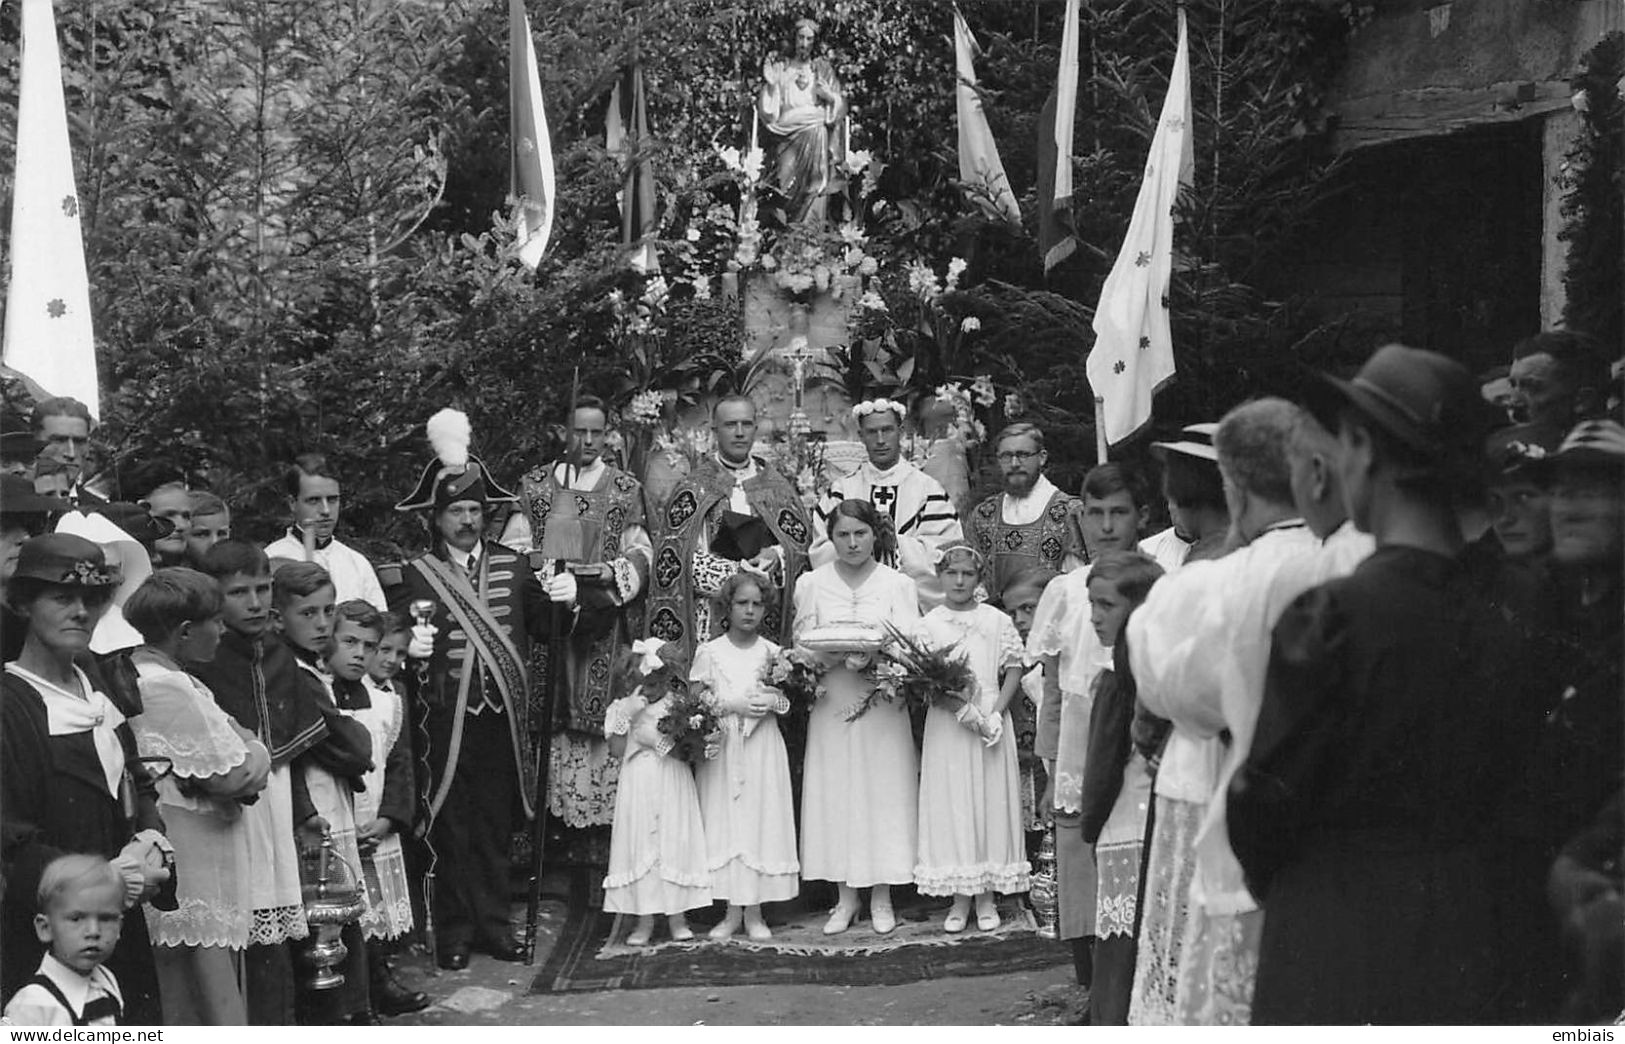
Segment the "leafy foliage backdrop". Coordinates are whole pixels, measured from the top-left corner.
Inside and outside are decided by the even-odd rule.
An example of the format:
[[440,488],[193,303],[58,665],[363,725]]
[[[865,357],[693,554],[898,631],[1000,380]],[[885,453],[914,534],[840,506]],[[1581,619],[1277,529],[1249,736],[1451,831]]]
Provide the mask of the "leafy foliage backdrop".
[[[1080,250],[1045,280],[1031,237],[979,219],[956,182],[950,7],[904,0],[557,0],[530,4],[560,190],[551,248],[535,276],[503,258],[507,154],[506,4],[479,0],[57,0],[106,402],[105,429],[124,496],[140,496],[171,469],[205,477],[240,509],[239,530],[263,537],[279,523],[281,466],[298,450],[328,451],[345,473],[349,530],[415,543],[414,524],[389,510],[425,460],[421,421],[445,404],[470,412],[480,455],[506,477],[548,457],[575,367],[583,387],[623,407],[652,389],[694,397],[741,380],[739,303],[711,292],[733,253],[740,188],[717,149],[746,147],[762,58],[787,44],[793,19],[811,14],[852,100],[853,145],[878,159],[874,199],[858,217],[883,309],[866,310],[853,339],[907,367],[915,390],[985,372],[1001,394],[984,415],[992,427],[1020,415],[1051,428],[1053,477],[1073,488],[1092,461],[1091,399],[1083,371],[1092,306],[1127,223],[1173,54],[1174,0],[1098,0],[1084,6],[1082,76],[1073,157]],[[1352,348],[1290,301],[1270,301],[1257,289],[1283,260],[1333,170],[1316,113],[1358,6],[1295,0],[1196,0],[1190,6],[1198,181],[1185,200],[1172,303],[1180,379],[1158,399],[1161,428],[1209,418],[1260,388],[1289,389],[1298,361],[1322,362]],[[1054,81],[1062,4],[968,0],[962,6],[986,51],[978,69],[984,100],[1029,229],[1034,228],[1037,115]],[[603,111],[619,68],[636,58],[646,71],[651,139],[642,146],[659,186],[659,246],[666,268],[656,302],[617,241],[620,161],[603,148]],[[18,4],[0,14],[0,174],[9,179],[15,126]],[[908,281],[911,265],[941,272],[953,257],[964,260],[958,287],[927,299]]]

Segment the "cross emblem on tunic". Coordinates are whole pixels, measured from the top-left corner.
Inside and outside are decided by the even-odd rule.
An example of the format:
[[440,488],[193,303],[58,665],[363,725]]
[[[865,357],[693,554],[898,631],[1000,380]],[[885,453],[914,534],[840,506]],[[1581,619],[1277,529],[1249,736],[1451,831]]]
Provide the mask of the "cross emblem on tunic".
[[877,509],[884,510],[889,516],[894,513],[897,493],[895,487],[881,486],[872,486],[871,491],[871,501]]

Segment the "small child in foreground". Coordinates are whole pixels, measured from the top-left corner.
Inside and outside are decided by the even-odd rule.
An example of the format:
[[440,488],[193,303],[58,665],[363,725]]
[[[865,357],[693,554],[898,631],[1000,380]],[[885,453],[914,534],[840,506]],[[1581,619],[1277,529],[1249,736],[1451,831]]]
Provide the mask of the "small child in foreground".
[[117,1026],[122,1018],[123,1002],[116,978],[103,965],[112,954],[120,938],[124,914],[125,887],[122,877],[107,860],[96,855],[74,854],[57,857],[47,865],[40,879],[34,923],[38,939],[49,948],[35,976],[11,998],[0,1021],[13,1026]]

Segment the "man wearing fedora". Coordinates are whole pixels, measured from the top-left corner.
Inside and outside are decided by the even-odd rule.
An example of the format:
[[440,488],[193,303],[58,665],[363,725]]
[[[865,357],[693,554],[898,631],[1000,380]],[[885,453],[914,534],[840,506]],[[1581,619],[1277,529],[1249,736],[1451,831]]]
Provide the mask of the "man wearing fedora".
[[1352,380],[1325,379],[1312,387],[1305,405],[1338,440],[1337,466],[1351,520],[1375,539],[1377,549],[1349,575],[1312,588],[1293,601],[1276,623],[1252,748],[1228,787],[1227,825],[1248,889],[1264,909],[1252,1017],[1254,1024],[1475,1023],[1504,1019],[1510,964],[1503,937],[1506,842],[1502,808],[1508,786],[1526,762],[1535,725],[1525,705],[1533,680],[1522,634],[1483,597],[1479,560],[1467,554],[1455,507],[1481,477],[1479,458],[1490,419],[1472,375],[1455,360],[1391,344],[1377,351]]
[[515,495],[497,485],[479,459],[469,454],[467,417],[444,410],[429,422],[438,457],[425,467],[417,487],[396,506],[399,511],[427,511],[432,526],[433,548],[396,569],[382,570],[390,607],[417,621],[408,654],[419,665],[405,673],[428,739],[419,759],[428,768],[423,778],[432,890],[426,897],[433,915],[439,964],[454,971],[467,967],[471,948],[476,945],[501,961],[523,960],[523,950],[509,932],[509,845],[516,805],[531,817],[534,764],[524,757],[531,681],[525,668],[531,641],[547,639],[557,616],[560,631],[568,633],[575,620],[576,579],[566,572],[543,582],[519,553],[483,537],[488,506],[516,501]]

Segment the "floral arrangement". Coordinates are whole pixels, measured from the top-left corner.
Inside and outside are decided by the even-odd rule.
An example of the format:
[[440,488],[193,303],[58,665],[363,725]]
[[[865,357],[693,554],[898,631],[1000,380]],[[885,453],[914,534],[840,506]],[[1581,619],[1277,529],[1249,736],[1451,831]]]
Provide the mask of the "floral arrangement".
[[818,656],[802,649],[793,647],[782,649],[765,665],[759,677],[760,684],[780,690],[794,704],[809,706],[823,695],[823,677],[827,670]]
[[710,691],[702,685],[685,686],[683,692],[673,692],[665,698],[672,700],[672,707],[658,720],[657,729],[670,743],[670,754],[692,765],[715,757],[720,749],[720,725]]
[[956,713],[975,698],[976,681],[966,657],[949,649],[935,648],[888,623],[884,626],[888,643],[877,653],[847,653],[843,665],[861,674],[870,689],[863,699],[846,713],[845,720],[854,721],[879,704],[901,702],[909,709],[927,709],[934,706]]
[[951,382],[936,387],[931,393],[935,398],[952,406],[956,416],[948,434],[958,438],[966,446],[977,445],[985,441],[987,434],[986,426],[976,416],[975,407],[991,407],[997,399],[997,394],[990,377],[985,374],[976,377],[968,388],[963,382]]
[[895,668],[890,673],[896,694],[910,707],[926,708],[935,707],[955,712],[975,699],[977,683],[966,656],[949,648],[936,648],[888,623],[886,627],[889,642],[881,655]]
[[677,645],[655,639],[639,639],[622,658],[619,672],[623,691],[638,691],[650,706],[669,699],[672,704],[658,722],[657,729],[670,743],[669,753],[691,765],[716,756],[720,748],[720,725],[711,693],[705,686],[689,683],[687,660],[676,653]]
[[903,696],[901,685],[905,672],[897,661],[883,651],[877,654],[861,653],[850,653],[845,655],[844,666],[859,673],[870,687],[867,694],[844,715],[844,720],[852,723],[880,703],[894,703]]

